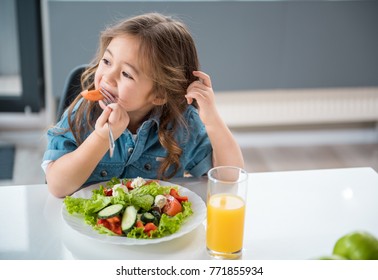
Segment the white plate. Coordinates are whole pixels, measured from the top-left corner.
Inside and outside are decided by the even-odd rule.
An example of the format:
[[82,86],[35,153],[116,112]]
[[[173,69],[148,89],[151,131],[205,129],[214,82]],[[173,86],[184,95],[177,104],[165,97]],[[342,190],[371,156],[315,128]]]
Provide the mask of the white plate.
[[[206,206],[203,200],[195,193],[183,187],[163,181],[159,181],[159,184],[163,186],[178,186],[179,193],[183,196],[187,196],[192,205],[193,214],[186,220],[178,231],[170,235],[161,238],[149,239],[142,239],[128,238],[124,236],[111,236],[104,234],[100,234],[89,225],[85,223],[83,218],[81,216],[68,214],[65,205],[63,202],[62,212],[63,220],[73,229],[79,233],[102,242],[114,244],[127,245],[141,245],[154,244],[174,239],[182,236],[190,232],[199,226],[203,222],[206,217]],[[92,195],[92,190],[99,187],[100,184],[105,185],[106,182],[89,186],[73,194],[72,197],[90,198]]]

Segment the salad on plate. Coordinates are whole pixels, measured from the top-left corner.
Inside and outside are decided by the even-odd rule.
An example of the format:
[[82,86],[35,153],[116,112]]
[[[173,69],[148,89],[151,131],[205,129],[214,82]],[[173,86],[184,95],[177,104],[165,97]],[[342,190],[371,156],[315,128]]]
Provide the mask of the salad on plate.
[[101,234],[140,239],[151,239],[160,238],[177,232],[185,222],[193,213],[192,206],[187,196],[181,196],[179,192],[179,187],[170,185],[168,186],[161,185],[158,180],[146,180],[140,177],[132,179],[123,179],[115,178],[93,190],[90,198],[67,196],[64,200],[66,210],[69,214],[82,216],[84,221]]

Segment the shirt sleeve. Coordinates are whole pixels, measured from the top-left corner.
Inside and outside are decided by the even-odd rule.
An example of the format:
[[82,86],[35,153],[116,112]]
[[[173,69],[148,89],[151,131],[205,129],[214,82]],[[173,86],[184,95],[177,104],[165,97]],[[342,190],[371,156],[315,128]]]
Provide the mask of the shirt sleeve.
[[73,151],[77,148],[77,144],[72,134],[68,129],[68,121],[67,114],[64,114],[61,120],[54,127],[50,128],[47,132],[47,147],[43,157],[43,162],[48,161],[54,161],[66,154]]
[[205,158],[194,166],[190,171],[188,171],[190,174],[196,177],[199,177],[207,174],[207,173],[212,167],[212,153],[208,153]]

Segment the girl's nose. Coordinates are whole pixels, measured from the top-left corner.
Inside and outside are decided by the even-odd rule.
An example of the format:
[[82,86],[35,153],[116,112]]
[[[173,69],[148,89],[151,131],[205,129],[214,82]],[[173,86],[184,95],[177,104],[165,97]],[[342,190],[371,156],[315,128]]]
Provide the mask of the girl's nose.
[[116,86],[117,77],[116,74],[117,72],[115,68],[109,68],[104,74],[102,79],[108,84],[111,86]]

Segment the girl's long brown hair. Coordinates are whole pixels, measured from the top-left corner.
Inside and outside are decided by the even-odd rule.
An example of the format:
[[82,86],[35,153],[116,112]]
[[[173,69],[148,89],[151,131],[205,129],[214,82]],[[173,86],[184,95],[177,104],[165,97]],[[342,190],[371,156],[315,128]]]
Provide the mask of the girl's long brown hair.
[[[158,133],[158,139],[167,152],[167,156],[161,164],[158,177],[162,179],[169,179],[176,174],[180,166],[179,158],[183,152],[174,136],[179,126],[187,127],[182,115],[188,105],[184,96],[189,85],[196,79],[191,72],[199,69],[199,64],[197,52],[194,41],[187,28],[181,21],[156,13],[151,13],[134,17],[107,28],[101,33],[99,49],[93,61],[83,74],[81,80],[83,89],[94,89],[94,75],[101,59],[107,47],[113,38],[127,34],[134,36],[140,40],[139,63],[142,71],[153,80],[153,86],[152,93],[166,101],[164,105],[155,107],[151,113],[160,113],[160,123]],[[95,121],[102,112],[97,102],[91,102],[84,99],[78,107],[75,116],[68,119],[70,129],[79,145],[90,131],[94,128]],[[73,109],[82,98],[79,94],[68,109],[68,116],[72,116]],[[170,166],[173,170],[168,173]]]

